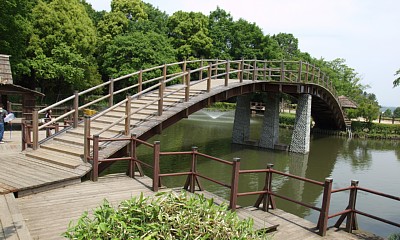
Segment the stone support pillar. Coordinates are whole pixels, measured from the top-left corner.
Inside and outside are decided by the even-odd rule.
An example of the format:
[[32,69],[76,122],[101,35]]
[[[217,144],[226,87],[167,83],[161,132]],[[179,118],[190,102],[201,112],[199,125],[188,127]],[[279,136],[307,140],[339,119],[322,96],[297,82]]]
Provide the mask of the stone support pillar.
[[290,151],[293,152],[300,153],[304,154],[309,152],[310,148],[310,135],[311,113],[311,104],[312,96],[309,94],[303,94],[299,96],[296,113],[296,118],[290,147]]
[[274,149],[275,144],[277,144],[279,139],[279,95],[275,93],[267,93],[267,101],[265,104],[264,118],[263,123],[262,130],[259,142],[259,147]]
[[232,143],[241,144],[245,144],[245,142],[249,139],[250,135],[250,96],[248,95],[244,95],[242,96],[238,96],[237,99],[235,115],[233,127],[232,138]]

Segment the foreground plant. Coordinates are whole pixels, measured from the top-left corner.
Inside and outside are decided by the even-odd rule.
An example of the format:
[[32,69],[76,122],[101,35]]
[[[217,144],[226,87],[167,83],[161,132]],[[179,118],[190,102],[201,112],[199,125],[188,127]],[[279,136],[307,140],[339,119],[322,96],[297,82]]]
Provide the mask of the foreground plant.
[[152,199],[143,197],[143,195],[121,202],[118,208],[114,209],[105,199],[103,205],[95,209],[91,218],[86,211],[81,217],[75,225],[70,221],[68,229],[63,235],[70,239],[264,239],[267,237],[261,232],[253,231],[253,222],[251,219],[245,220],[240,220],[234,212],[229,211],[227,205],[215,205],[212,199],[206,199],[201,195],[189,196],[185,193],[178,195],[170,192],[158,194],[156,198]]

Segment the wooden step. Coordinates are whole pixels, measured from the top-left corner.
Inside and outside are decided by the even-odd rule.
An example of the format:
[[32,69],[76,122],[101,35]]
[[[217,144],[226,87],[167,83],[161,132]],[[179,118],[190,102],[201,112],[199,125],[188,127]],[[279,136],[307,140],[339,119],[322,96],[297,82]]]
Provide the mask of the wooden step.
[[[121,134],[119,133],[122,131],[114,131],[113,128],[112,128],[101,134],[102,137],[106,137],[109,138],[114,137]],[[79,127],[68,131],[68,133],[76,135],[83,138],[84,134],[83,127]],[[99,127],[96,128],[92,126],[92,129],[99,130],[103,129]],[[94,134],[95,132],[97,132],[92,130]]]
[[75,134],[65,133],[66,134],[59,135],[53,138],[54,140],[71,144],[78,145],[80,146],[84,144],[84,140],[83,137],[80,136]]
[[43,149],[47,149],[53,151],[71,155],[75,156],[80,157],[83,155],[84,151],[83,146],[79,146],[70,144],[63,143],[58,141],[51,141],[44,144],[42,144],[40,148]]
[[9,193],[10,194],[0,195],[0,225],[1,229],[0,234],[0,239],[12,239],[31,240],[32,238],[25,221],[20,211],[16,200],[13,194]]
[[47,149],[40,149],[42,148],[35,150],[26,151],[25,156],[35,158],[43,161],[48,162],[66,167],[73,169],[83,164],[83,162],[81,158],[70,154],[66,154],[55,151],[54,151]]

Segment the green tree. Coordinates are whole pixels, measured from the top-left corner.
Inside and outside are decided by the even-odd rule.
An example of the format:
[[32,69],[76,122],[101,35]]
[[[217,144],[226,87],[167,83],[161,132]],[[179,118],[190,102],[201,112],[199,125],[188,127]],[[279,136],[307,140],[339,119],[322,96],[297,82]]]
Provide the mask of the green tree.
[[[95,29],[91,20],[88,16],[83,5],[77,0],[56,0],[48,2],[39,1],[32,13],[33,19],[32,23],[34,30],[30,40],[30,44],[28,50],[29,56],[28,60],[31,71],[31,75],[36,84],[42,88],[45,94],[49,96],[60,93],[66,94],[70,93],[74,90],[79,90],[84,89],[99,83],[100,78],[97,72],[97,67],[93,57],[96,41]],[[59,89],[59,92],[54,92],[54,89]]]
[[382,115],[385,117],[392,117],[393,113],[392,114],[391,108],[390,110],[389,108],[385,110]]
[[27,43],[32,32],[32,27],[30,23],[30,14],[34,6],[36,1],[32,0],[7,0],[5,1],[1,1],[0,14],[0,53],[3,54],[11,55],[10,62],[11,63],[15,82],[24,85],[28,85],[21,82],[22,75],[29,73],[29,68],[26,59],[26,55]]
[[208,17],[201,13],[177,11],[168,19],[169,36],[173,45],[177,51],[177,55],[179,59],[183,59],[200,58],[204,57],[209,56],[212,45],[212,40],[209,36],[208,29]]
[[399,107],[395,108],[395,110],[393,112],[393,116],[396,118],[400,118],[400,107]]
[[116,77],[131,73],[139,70],[166,63],[175,62],[175,51],[166,36],[153,32],[144,33],[140,32],[134,32],[124,35],[116,36],[107,47],[104,56],[103,68],[108,76]]
[[287,60],[291,60],[292,59],[300,53],[300,51],[298,48],[298,39],[293,36],[295,35],[292,34],[284,33],[280,33],[276,35],[274,35],[270,38],[275,39],[278,44],[278,45],[281,50],[283,59]]
[[230,56],[234,59],[246,58],[247,59],[255,59],[262,58],[262,54],[261,47],[263,40],[264,36],[262,31],[260,27],[259,27],[254,23],[250,23],[244,19],[240,19],[234,23],[233,28],[231,48]]
[[393,83],[393,87],[396,87],[400,85],[400,69],[396,71],[395,76],[399,76],[399,77],[395,79]]
[[210,58],[227,59],[233,59],[230,55],[232,44],[233,26],[234,24],[232,16],[224,10],[218,7],[215,11],[211,12],[209,16],[209,24],[208,28],[209,30],[209,34],[212,40],[212,47],[210,51]]

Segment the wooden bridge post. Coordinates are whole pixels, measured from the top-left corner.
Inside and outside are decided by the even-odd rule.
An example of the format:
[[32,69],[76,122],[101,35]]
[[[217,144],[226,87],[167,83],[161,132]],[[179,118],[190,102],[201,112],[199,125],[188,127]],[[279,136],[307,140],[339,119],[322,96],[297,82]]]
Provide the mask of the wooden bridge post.
[[202,76],[203,78],[203,68],[204,62],[203,64],[203,60],[202,58],[200,64],[200,68],[201,70],[199,72],[199,81],[203,79]]
[[226,71],[225,76],[225,86],[228,86],[229,82],[229,79],[230,75],[229,77],[230,73],[229,75],[230,69],[230,64],[229,60],[226,60],[226,64],[225,73]]
[[240,62],[240,67],[239,71],[240,69],[239,76],[239,80],[242,84],[243,80],[244,74],[244,58],[242,58],[242,60]]
[[255,207],[259,208],[260,204],[263,203],[263,211],[268,211],[270,208],[269,206],[271,205],[271,209],[275,209],[276,207],[276,205],[272,195],[271,196],[272,188],[272,171],[274,164],[267,164],[267,169],[268,171],[266,172],[265,183],[263,190],[267,192],[265,193],[260,195],[257,200],[253,207]]
[[253,65],[253,75],[252,79],[253,81],[257,80],[258,76],[256,75],[258,74],[257,69],[257,60],[254,60]]
[[309,80],[308,81],[309,77],[309,63],[306,63],[306,69],[305,78],[305,82],[308,82]]
[[112,107],[113,105],[114,89],[114,79],[112,78],[110,79],[109,90],[109,100],[108,107]]
[[318,223],[319,234],[322,236],[326,236],[327,227],[328,223],[329,209],[330,204],[331,194],[333,179],[331,178],[326,178],[324,184],[324,188],[322,204],[321,210]]
[[280,77],[280,81],[283,82],[285,81],[285,67],[283,59],[281,62]]
[[350,233],[352,233],[352,230],[356,230],[358,229],[358,225],[355,211],[356,209],[357,189],[357,188],[359,181],[357,180],[352,180],[351,183],[351,188],[349,198],[349,205],[348,207],[350,208],[351,212],[348,213],[347,217],[346,226],[345,230]]
[[191,76],[190,69],[189,70],[188,68],[187,73],[185,76],[185,102],[189,101],[190,89],[190,83],[191,79],[190,81]]
[[160,86],[159,87],[159,92],[158,109],[158,116],[161,116],[163,111],[163,99],[165,83],[164,82],[166,79],[166,74],[167,66],[168,65],[164,64],[163,73],[163,77],[159,82]]
[[217,58],[215,62],[215,66],[214,71],[215,71],[214,75],[216,76],[216,80],[217,79],[219,63],[219,59]]
[[128,136],[130,135],[130,130],[131,114],[131,98],[130,94],[127,94],[126,98],[125,113],[126,116],[125,121],[125,135]]
[[[187,64],[186,59],[184,59],[182,71],[182,73],[185,73],[186,72]],[[182,82],[184,85],[185,81],[185,76],[183,76],[182,78]]]
[[234,211],[236,210],[237,201],[238,187],[239,180],[240,162],[240,158],[233,158],[233,165],[231,182],[231,186],[230,203],[230,209]]
[[191,165],[190,188],[190,192],[193,193],[195,192],[195,185],[197,178],[197,159],[197,154],[198,148],[194,146],[192,148],[192,161]]
[[101,137],[97,134],[93,136],[93,157],[92,174],[92,181],[96,181],[98,180],[99,162],[99,137]]
[[[38,148],[38,139],[39,135],[38,122],[39,116],[38,111],[37,109],[33,109],[32,114],[32,130],[33,134],[32,139],[33,139],[32,146],[33,150],[37,150]],[[28,132],[29,134],[29,131]]]
[[156,141],[154,142],[153,161],[153,185],[152,187],[154,192],[158,192],[158,191],[160,184],[159,177],[160,167],[159,162],[160,164],[160,141]]
[[299,61],[299,62],[298,77],[297,82],[303,82],[301,81],[302,71],[302,66],[303,68],[302,63],[302,61]]
[[315,77],[315,64],[314,66],[313,64],[312,69],[313,67],[312,74],[310,82],[312,82],[313,84]]
[[89,158],[90,150],[90,129],[91,117],[86,115],[84,117],[84,162],[88,162]]
[[212,64],[210,63],[208,67],[207,78],[207,92],[210,92],[211,88],[211,84],[212,68]]
[[265,60],[264,59],[263,66],[263,80],[266,81],[267,80],[266,75],[267,64]]
[[79,95],[78,91],[75,91],[74,94],[75,95],[74,102],[74,115],[73,124],[73,128],[76,128],[78,126],[79,116]]
[[130,159],[129,163],[128,170],[129,177],[134,178],[135,176],[136,167],[137,167],[139,174],[142,178],[144,175],[144,174],[140,163],[136,161],[137,159],[137,140],[136,142],[137,135],[135,134],[131,134],[131,138],[129,148],[130,148],[129,153],[130,151]]
[[[138,93],[142,91],[143,74],[143,71],[144,70],[140,69],[138,79]],[[139,95],[138,97],[140,97]]]

